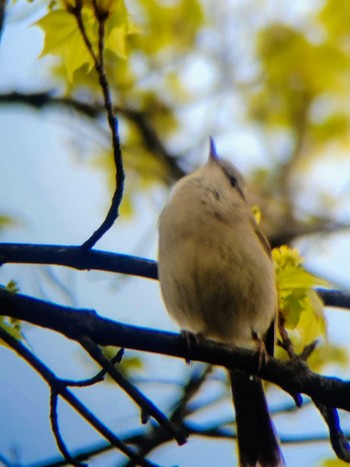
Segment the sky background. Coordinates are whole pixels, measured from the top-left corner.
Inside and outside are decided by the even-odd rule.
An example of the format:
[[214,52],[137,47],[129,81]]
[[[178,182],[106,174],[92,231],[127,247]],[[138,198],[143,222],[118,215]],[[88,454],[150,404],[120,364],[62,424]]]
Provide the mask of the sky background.
[[[0,213],[13,216],[17,223],[1,233],[0,241],[74,245],[81,244],[99,225],[108,207],[111,196],[103,175],[83,159],[74,147],[72,133],[78,124],[76,118],[47,111],[38,112],[22,107],[0,106],[1,169],[0,174]],[[14,278],[23,293],[65,304],[96,309],[100,315],[128,323],[152,328],[176,331],[176,326],[167,316],[162,303],[157,282],[97,272],[76,272],[69,269],[6,265],[0,269],[0,282],[5,284]],[[26,465],[57,456],[57,450],[49,424],[49,394],[46,386],[37,374],[11,351],[0,347],[0,453]],[[38,28],[28,27],[33,21],[23,8],[9,13],[0,48],[0,91],[46,89],[48,81],[46,60],[37,60],[42,46],[42,35]],[[137,199],[135,217],[127,221],[120,220],[97,245],[97,249],[156,258],[157,218],[166,197],[166,191],[159,188]],[[24,325],[24,332],[32,351],[61,377],[78,379],[91,376],[95,370],[75,344],[54,333]],[[139,414],[126,396],[113,385],[105,384],[94,388],[76,391],[77,396],[120,435],[138,426]],[[233,445],[228,441],[214,442],[192,438],[186,446],[166,445],[149,457],[162,465],[197,466],[207,467],[217,464],[223,467],[232,465]],[[163,381],[167,378],[173,381],[186,377],[190,370],[183,362],[159,356],[146,356],[139,387],[165,410],[173,399],[172,387]],[[338,235],[336,246],[326,241],[320,254],[311,254],[307,264],[312,270],[325,272],[345,287],[349,287],[349,239],[347,234]],[[99,436],[64,403],[59,404],[59,419],[69,447],[72,451],[100,440]],[[287,418],[277,416],[275,423],[281,436],[296,433],[325,433],[325,427],[318,414],[311,409]],[[287,465],[320,465],[320,459],[332,455],[328,443],[299,447],[283,447]],[[349,316],[347,312],[328,310],[330,339],[348,345]],[[339,171],[320,169],[316,182],[326,185],[336,178],[343,190],[349,182],[346,161]],[[221,393],[223,372],[217,370],[200,397],[205,401]],[[219,420],[232,411],[230,401],[226,400],[210,411],[210,418]],[[274,389],[270,397],[271,407],[277,407],[291,399]],[[116,452],[93,461],[90,465],[115,466]],[[230,141],[217,141],[218,148],[226,152]],[[312,246],[300,242],[301,251],[312,253]],[[57,284],[69,285],[69,292],[65,293]],[[349,377],[349,371],[341,369],[341,377]],[[47,279],[49,273],[54,276],[54,281]],[[199,116],[204,109],[195,110]]]

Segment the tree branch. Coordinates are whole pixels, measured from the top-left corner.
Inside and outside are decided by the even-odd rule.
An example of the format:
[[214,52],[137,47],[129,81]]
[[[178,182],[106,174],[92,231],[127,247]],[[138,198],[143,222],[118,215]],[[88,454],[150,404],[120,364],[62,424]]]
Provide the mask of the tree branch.
[[339,418],[337,410],[334,408],[325,406],[317,401],[313,401],[316,407],[318,408],[328,427],[331,444],[334,451],[338,457],[345,462],[350,463],[350,446],[348,441],[340,426]]
[[27,93],[14,91],[8,93],[0,94],[0,104],[21,105],[26,105],[35,109],[51,108],[60,107],[78,112],[84,116],[89,118],[94,119],[100,116],[105,108],[101,105],[95,104],[94,105],[69,97],[56,97],[54,90],[45,91],[34,93]]
[[0,338],[5,342],[13,349],[37,371],[50,387],[50,388],[62,397],[87,421],[103,436],[114,446],[139,465],[147,467],[154,467],[154,464],[143,458],[127,446],[112,432],[91,412],[76,398],[54,374],[51,370],[47,367],[33,354],[17,340],[0,327]]
[[[156,261],[139,257],[96,250],[92,250],[82,251],[81,247],[77,246],[47,245],[6,243],[0,243],[0,265],[8,263],[57,265],[61,266],[70,267],[79,270],[97,270],[132,275],[152,279],[158,278]],[[318,288],[316,290],[326,306],[346,308],[350,310],[350,293],[338,290],[334,290]]]
[[[69,338],[78,341],[83,336],[88,337],[100,346],[110,345],[187,359],[188,355],[188,349],[179,335],[173,333],[156,331],[134,326],[130,326],[107,319],[99,317],[95,311],[84,309],[75,309],[50,303],[23,295],[9,292],[5,289],[0,289],[0,302],[3,315],[26,321],[59,332]],[[303,393],[315,400],[329,407],[335,407],[350,411],[350,384],[337,378],[325,377],[313,373],[304,362],[297,360],[283,362],[269,357],[258,376],[277,385],[290,394]],[[193,345],[191,349],[191,360],[205,362],[221,366],[243,370],[252,374],[256,374],[259,357],[259,353],[244,349],[231,348],[208,341]]]
[[61,453],[67,462],[72,465],[79,466],[83,466],[86,465],[79,462],[74,460],[69,452],[63,439],[60,432],[58,421],[57,405],[58,403],[58,394],[55,389],[51,387],[50,402],[50,416],[51,428],[53,433],[55,437],[56,443]]
[[80,342],[83,347],[90,355],[94,360],[98,362],[101,366],[110,376],[134,401],[142,409],[142,417],[140,418],[147,420],[150,415],[166,430],[176,439],[179,445],[183,445],[186,441],[186,436],[182,429],[171,421],[148,399],[134,386],[129,382],[103,354],[97,345],[87,337],[81,337]]
[[105,23],[109,13],[100,14],[101,12],[98,8],[97,3],[93,1],[95,16],[98,23],[98,53],[96,54],[93,49],[92,44],[87,34],[82,15],[82,2],[78,2],[73,6],[68,6],[67,11],[71,13],[75,18],[85,44],[94,62],[103,96],[105,110],[110,131],[116,172],[115,179],[115,189],[109,210],[104,220],[98,229],[82,244],[82,248],[87,250],[92,248],[95,244],[112,226],[119,215],[119,208],[123,196],[125,175],[122,156],[118,125],[118,121],[114,113],[110,89],[105,70],[104,59],[104,45]]
[[157,263],[153,260],[146,259],[129,255],[117,254],[96,250],[82,250],[80,246],[41,245],[27,244],[22,244],[0,243],[0,265],[7,263],[13,263],[51,265],[56,265],[65,266],[80,270],[96,270],[120,273],[153,279],[157,279]]

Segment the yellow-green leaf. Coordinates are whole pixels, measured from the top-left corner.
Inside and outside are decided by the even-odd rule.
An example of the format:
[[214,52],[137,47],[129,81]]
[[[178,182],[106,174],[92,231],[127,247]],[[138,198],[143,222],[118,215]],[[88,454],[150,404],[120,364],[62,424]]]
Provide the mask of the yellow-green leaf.
[[[65,7],[56,9],[51,8],[44,17],[34,24],[41,28],[45,35],[44,46],[40,57],[51,54],[59,57],[64,65],[68,81],[72,83],[74,72],[84,67],[88,74],[95,64],[92,52],[97,58],[98,54],[99,33],[98,20],[91,2],[84,2],[81,11],[81,16],[83,28],[79,26],[73,7],[75,3],[70,1],[62,2]],[[140,32],[129,17],[123,0],[113,1],[106,0],[99,2],[99,6],[107,15],[104,32],[104,52],[108,51],[123,59],[127,58],[126,47],[126,36]],[[88,48],[83,33],[82,28],[91,45],[92,53]]]
[[[67,75],[69,81],[72,81],[73,77],[74,71],[87,64],[88,73],[93,68],[94,62],[85,44],[80,30],[75,17],[65,9],[62,8],[57,10],[51,10],[41,19],[34,24],[42,29],[45,35],[44,46],[42,51],[40,57],[51,54],[59,56],[63,62]],[[92,37],[96,37],[96,20],[91,9],[83,8],[82,16],[87,35]]]
[[291,331],[290,336],[295,346],[299,350],[321,336],[326,336],[327,332],[327,324],[323,309],[323,304],[319,297],[312,288],[318,285],[329,286],[326,281],[306,271],[302,266],[303,259],[296,249],[292,249],[287,246],[274,249],[272,253],[275,265],[277,284],[279,295],[280,309],[285,319],[285,326],[288,331]]

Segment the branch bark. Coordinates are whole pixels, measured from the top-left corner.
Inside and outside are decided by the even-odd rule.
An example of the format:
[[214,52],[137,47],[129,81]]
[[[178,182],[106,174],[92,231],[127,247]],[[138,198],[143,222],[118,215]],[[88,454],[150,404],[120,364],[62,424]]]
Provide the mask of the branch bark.
[[[83,251],[80,246],[46,245],[30,244],[0,243],[0,265],[8,263],[24,264],[56,265],[70,267],[79,270],[97,270],[132,275],[152,279],[158,279],[157,266],[157,262],[153,260],[139,257],[97,250],[91,250]],[[334,290],[318,288],[316,290],[326,306],[346,308],[350,310],[350,293],[338,290]]]
[[[0,305],[4,315],[22,320],[59,332],[69,338],[79,342],[82,337],[88,337],[97,344],[102,346],[109,345],[160,354],[184,359],[188,359],[188,350],[181,336],[173,333],[157,331],[139,327],[126,325],[98,316],[94,310],[82,309],[75,309],[54,304],[23,295],[9,292],[5,289],[0,289]],[[329,407],[335,407],[350,411],[350,383],[336,378],[317,375],[310,370],[305,363],[297,359],[292,361],[284,362],[268,357],[265,366],[259,372],[259,377],[275,384],[290,394],[303,393],[322,404]],[[195,344],[191,348],[191,360],[204,362],[245,371],[256,375],[259,359],[259,353],[248,350],[228,347],[207,341]]]
[[84,250],[79,246],[45,245],[24,244],[0,243],[0,265],[7,263],[35,264],[48,265],[57,265],[69,267],[79,270],[88,270],[92,269],[96,270],[120,273],[153,279],[157,279],[157,265],[155,261],[134,256],[119,254],[96,250]]
[[107,427],[83,404],[75,396],[55,375],[49,368],[45,365],[33,354],[18,341],[0,327],[0,337],[36,370],[40,374],[50,387],[55,394],[60,396],[67,402],[89,423],[104,437],[114,446],[135,462],[138,465],[146,467],[156,467],[156,465],[140,456],[130,448],[123,442]]

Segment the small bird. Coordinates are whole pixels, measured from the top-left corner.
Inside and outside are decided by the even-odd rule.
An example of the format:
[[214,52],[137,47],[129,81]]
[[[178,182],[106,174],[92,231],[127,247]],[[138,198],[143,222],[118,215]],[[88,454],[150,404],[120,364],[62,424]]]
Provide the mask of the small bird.
[[[228,161],[219,157],[215,148],[214,141],[210,138],[210,155],[206,164],[178,181],[160,217],[159,232],[158,272],[163,299],[169,315],[176,321],[182,330],[217,342],[249,349],[265,349],[272,355],[274,326],[277,310],[277,293],[275,275],[268,241],[256,222],[246,199],[244,181],[239,171]],[[235,409],[240,465],[246,467],[260,466],[267,467],[284,466],[284,461],[269,413],[261,380],[242,371],[229,370]],[[272,340],[267,342],[266,335],[272,336]]]

